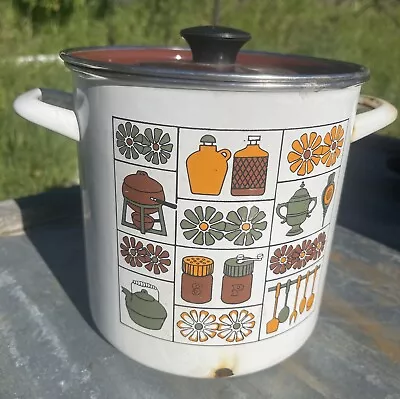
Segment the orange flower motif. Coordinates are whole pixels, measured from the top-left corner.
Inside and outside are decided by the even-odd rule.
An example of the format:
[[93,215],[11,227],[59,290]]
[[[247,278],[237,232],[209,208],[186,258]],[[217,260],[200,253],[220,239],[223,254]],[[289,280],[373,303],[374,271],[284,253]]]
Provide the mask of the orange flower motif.
[[324,140],[325,145],[322,146],[323,150],[322,163],[329,167],[335,164],[337,159],[340,155],[341,151],[344,141],[344,130],[341,125],[336,126],[338,127],[334,126],[331,131],[326,134]]
[[314,165],[318,165],[320,161],[320,156],[322,153],[323,148],[320,145],[322,141],[322,137],[318,135],[314,132],[309,135],[305,132],[300,138],[300,140],[293,140],[292,147],[293,151],[289,152],[287,159],[290,164],[290,169],[294,174],[297,170],[297,175],[303,176],[312,172],[314,168]]

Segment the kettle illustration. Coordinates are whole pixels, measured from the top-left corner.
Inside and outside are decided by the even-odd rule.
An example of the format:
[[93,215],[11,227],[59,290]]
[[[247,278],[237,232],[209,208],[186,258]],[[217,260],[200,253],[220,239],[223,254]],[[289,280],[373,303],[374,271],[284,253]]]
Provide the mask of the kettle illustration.
[[[133,280],[131,284],[131,291],[124,287],[121,287],[122,291],[125,295],[125,304],[129,315],[133,322],[144,328],[152,330],[160,330],[162,327],[167,316],[167,312],[163,305],[159,301],[159,293],[157,287],[146,282]],[[148,288],[156,291],[157,295],[157,299],[150,295],[145,288]],[[142,287],[141,291],[133,292],[133,285],[135,284]]]
[[228,149],[224,149],[217,151],[216,140],[212,135],[204,135],[200,140],[199,150],[193,153],[187,158],[186,163],[189,182],[191,191],[194,194],[207,195],[219,195],[221,191],[227,173],[228,165],[228,161],[231,157],[231,153]]

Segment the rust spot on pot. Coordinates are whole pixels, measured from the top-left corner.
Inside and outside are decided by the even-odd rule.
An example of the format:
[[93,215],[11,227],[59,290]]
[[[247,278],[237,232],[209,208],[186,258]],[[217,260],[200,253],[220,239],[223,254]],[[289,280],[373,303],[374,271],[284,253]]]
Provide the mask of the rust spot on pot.
[[211,378],[222,378],[231,377],[235,375],[237,371],[237,369],[236,365],[237,361],[236,356],[230,356],[224,357],[222,360],[217,363],[216,367],[211,370],[208,377]]
[[233,371],[229,368],[220,368],[216,370],[215,369],[214,378],[220,378],[229,377],[234,375]]

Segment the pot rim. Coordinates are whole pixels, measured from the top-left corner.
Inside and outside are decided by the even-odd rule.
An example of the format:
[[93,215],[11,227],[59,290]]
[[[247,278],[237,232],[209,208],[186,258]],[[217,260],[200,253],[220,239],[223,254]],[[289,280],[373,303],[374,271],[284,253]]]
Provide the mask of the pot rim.
[[[332,73],[313,73],[298,75],[276,75],[269,73],[234,73],[226,69],[212,68],[201,70],[179,68],[179,61],[176,68],[164,67],[159,63],[133,64],[108,62],[79,57],[79,53],[90,52],[97,52],[128,51],[139,54],[140,51],[169,52],[177,57],[188,59],[187,55],[191,55],[190,49],[185,47],[135,46],[94,46],[88,47],[67,48],[61,51],[59,55],[69,69],[86,77],[122,80],[126,83],[131,85],[176,88],[228,90],[233,91],[262,91],[307,90],[311,91],[340,89],[352,86],[357,86],[367,81],[370,75],[369,69],[359,64],[337,60],[302,55],[257,51],[241,51],[239,56],[269,57],[288,62],[319,63],[332,69]],[[182,53],[184,57],[178,54]]]

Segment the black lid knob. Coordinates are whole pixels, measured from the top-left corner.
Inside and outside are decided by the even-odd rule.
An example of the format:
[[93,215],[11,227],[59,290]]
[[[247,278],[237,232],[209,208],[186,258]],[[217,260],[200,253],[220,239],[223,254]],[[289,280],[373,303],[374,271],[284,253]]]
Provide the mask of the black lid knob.
[[234,64],[238,53],[240,49],[245,43],[251,39],[251,35],[244,31],[232,28],[219,26],[198,26],[181,30],[181,35],[188,43],[192,51],[193,61],[198,63],[217,64]]

